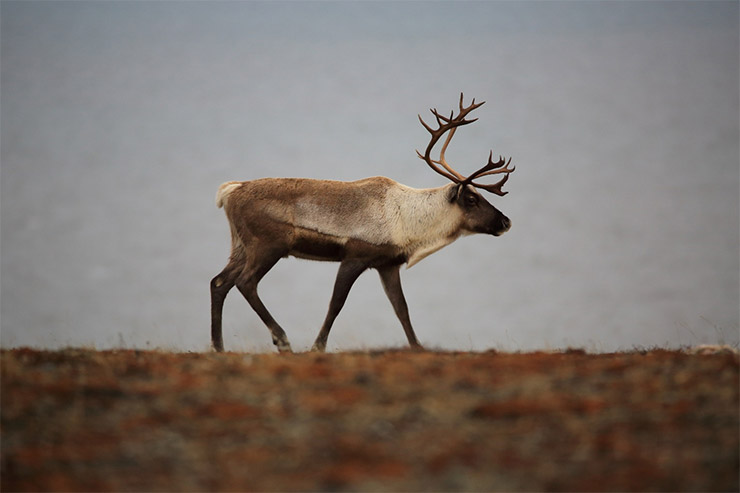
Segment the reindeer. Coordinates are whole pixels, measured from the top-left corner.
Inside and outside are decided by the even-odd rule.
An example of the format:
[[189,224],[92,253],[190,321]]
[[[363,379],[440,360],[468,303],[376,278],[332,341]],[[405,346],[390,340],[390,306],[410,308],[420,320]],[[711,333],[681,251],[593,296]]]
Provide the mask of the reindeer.
[[[502,196],[506,194],[502,189],[514,168],[501,157],[494,163],[492,150],[486,165],[466,177],[455,170],[445,160],[445,152],[458,127],[472,123],[478,119],[466,119],[467,115],[485,102],[464,105],[461,93],[458,116],[444,116],[435,109],[430,109],[439,127],[433,128],[419,116],[419,121],[432,136],[423,155],[417,150],[418,156],[433,170],[452,182],[442,187],[417,190],[385,177],[374,177],[351,182],[294,178],[267,178],[241,182],[232,181],[221,184],[216,197],[216,206],[224,208],[231,230],[231,253],[227,265],[210,283],[212,324],[211,328],[212,346],[217,351],[223,351],[222,326],[222,308],[227,294],[235,285],[270,331],[279,352],[291,352],[291,347],[286,334],[261,301],[257,291],[258,283],[281,258],[289,256],[313,260],[340,262],[327,315],[311,350],[324,352],[330,330],[354,282],[366,269],[375,269],[412,348],[422,349],[412,327],[400,279],[400,266],[406,263],[408,268],[464,235],[479,233],[499,236],[510,229],[511,221],[484,198],[476,189],[481,189]],[[487,175],[504,175],[497,183],[486,185],[475,181]],[[431,158],[432,149],[445,133],[446,137],[437,160]]]

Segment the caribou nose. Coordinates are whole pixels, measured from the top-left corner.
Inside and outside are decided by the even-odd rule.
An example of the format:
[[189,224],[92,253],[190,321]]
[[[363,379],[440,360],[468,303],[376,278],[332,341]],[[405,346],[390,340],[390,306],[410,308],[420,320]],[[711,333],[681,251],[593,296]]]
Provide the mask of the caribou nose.
[[504,231],[508,231],[510,229],[511,225],[511,221],[508,217],[504,216],[502,219],[502,223],[503,229]]

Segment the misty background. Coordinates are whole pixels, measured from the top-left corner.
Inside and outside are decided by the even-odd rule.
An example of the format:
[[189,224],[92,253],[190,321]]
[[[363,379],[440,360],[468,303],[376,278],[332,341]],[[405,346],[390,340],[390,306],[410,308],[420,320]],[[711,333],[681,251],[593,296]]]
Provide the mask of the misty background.
[[[418,189],[446,184],[414,154],[429,141],[416,116],[456,109],[460,93],[488,102],[474,113],[480,120],[456,133],[447,159],[465,175],[485,164],[489,150],[512,158],[517,168],[506,185],[507,197],[487,197],[514,222],[511,231],[499,238],[481,235],[463,238],[401,274],[416,334],[428,348],[523,350],[582,347],[594,352],[716,343],[738,345],[740,171],[738,2],[277,2],[4,2],[0,3],[0,212],[0,343],[4,348],[81,346],[204,351],[210,347],[209,280],[225,266],[229,250],[229,225],[213,201],[220,182],[274,176],[352,180],[381,174]],[[309,350],[325,315],[338,264],[290,259],[281,260],[259,285],[262,300],[285,329],[295,350]],[[328,351],[407,345],[405,337],[374,271],[361,275],[331,332]],[[224,334],[226,350],[274,351],[269,333],[235,289],[225,301]]]

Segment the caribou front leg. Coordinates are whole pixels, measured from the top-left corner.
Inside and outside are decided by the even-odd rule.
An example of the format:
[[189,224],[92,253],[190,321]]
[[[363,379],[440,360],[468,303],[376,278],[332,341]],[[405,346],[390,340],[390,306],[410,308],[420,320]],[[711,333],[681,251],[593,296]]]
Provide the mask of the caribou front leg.
[[411,324],[406,301],[402,290],[400,278],[400,265],[395,265],[377,268],[385,291],[393,307],[396,314],[402,325],[410,345],[414,349],[421,350],[423,348],[417,339]]
[[352,286],[361,273],[367,269],[367,264],[359,260],[346,260],[341,262],[336,279],[334,288],[328,311],[325,320],[319,333],[312,347],[312,351],[324,352],[325,350],[330,330],[338,314],[343,307]]

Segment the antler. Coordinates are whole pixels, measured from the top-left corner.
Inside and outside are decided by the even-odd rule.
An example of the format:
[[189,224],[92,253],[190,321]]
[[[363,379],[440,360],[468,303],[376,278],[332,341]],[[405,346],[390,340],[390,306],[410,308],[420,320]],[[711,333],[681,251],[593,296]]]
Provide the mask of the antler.
[[[508,168],[511,158],[506,162],[501,156],[497,163],[492,162],[492,150],[489,156],[488,163],[482,168],[467,177],[454,170],[446,161],[445,153],[450,142],[455,133],[457,127],[475,122],[477,118],[466,120],[465,117],[472,111],[484,104],[486,102],[475,103],[475,99],[472,100],[470,106],[463,107],[463,93],[461,93],[459,104],[459,113],[455,118],[453,110],[448,118],[440,114],[436,108],[430,110],[435,117],[439,128],[433,130],[419,115],[419,119],[423,126],[432,136],[423,156],[417,149],[417,155],[422,159],[436,172],[456,183],[463,185],[469,184],[477,188],[483,189],[501,196],[507,194],[500,189],[508,179],[509,174],[516,168]],[[474,179],[489,175],[506,173],[502,180],[495,184],[489,185],[474,183]],[[449,133],[442,147],[438,161],[430,158],[431,151],[444,133]]]
[[[454,182],[461,183],[466,178],[448,165],[445,159],[444,154],[449,143],[457,127],[463,125],[475,122],[477,118],[469,120],[464,120],[468,113],[481,106],[484,102],[476,104],[474,98],[468,107],[463,107],[463,93],[461,93],[459,105],[460,112],[456,118],[452,111],[449,118],[439,114],[436,108],[430,110],[434,116],[439,126],[438,130],[433,129],[418,115],[419,120],[426,130],[430,133],[432,137],[423,156],[417,149],[417,155],[427,163],[433,170]],[[441,137],[445,132],[450,132],[440,153],[440,159],[436,161],[431,159],[430,155],[433,148]],[[440,164],[444,169],[438,168]]]

